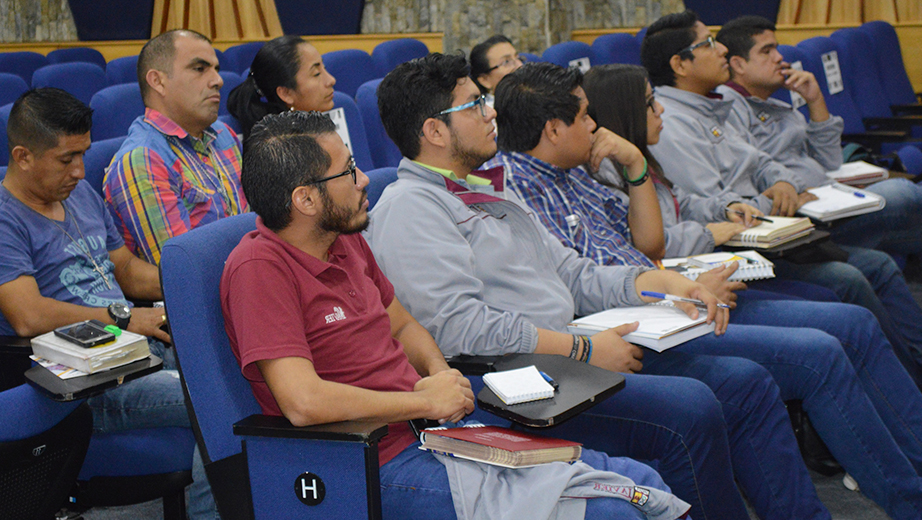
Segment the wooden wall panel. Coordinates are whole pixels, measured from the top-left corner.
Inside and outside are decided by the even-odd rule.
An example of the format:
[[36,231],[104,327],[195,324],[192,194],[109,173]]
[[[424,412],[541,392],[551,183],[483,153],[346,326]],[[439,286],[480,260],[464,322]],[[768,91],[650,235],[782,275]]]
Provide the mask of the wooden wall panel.
[[167,30],[179,28],[191,29],[217,40],[242,40],[269,39],[282,35],[283,33],[275,6],[274,0],[155,0],[152,28],[152,37]]
[[[827,23],[834,24],[850,24],[857,25],[862,23],[862,6],[863,0],[831,0],[829,3],[829,10]],[[892,0],[883,0],[885,2]]]
[[894,0],[864,0],[864,6],[863,19],[859,23],[866,21],[877,20],[883,20],[893,24],[898,22],[896,6]]

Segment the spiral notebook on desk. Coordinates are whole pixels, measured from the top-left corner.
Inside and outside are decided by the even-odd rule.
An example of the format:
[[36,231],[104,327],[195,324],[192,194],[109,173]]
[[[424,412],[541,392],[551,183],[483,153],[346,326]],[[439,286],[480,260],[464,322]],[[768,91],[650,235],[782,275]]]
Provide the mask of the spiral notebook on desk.
[[543,377],[535,366],[531,365],[527,367],[497,372],[488,373],[483,376],[483,381],[505,404],[510,405],[554,397],[554,389]]
[[739,281],[743,282],[763,279],[774,278],[774,264],[755,250],[727,252],[720,252],[676,258],[662,259],[661,264],[662,269],[675,271],[692,280],[696,280],[699,275],[724,264],[738,263],[738,268],[727,280],[732,281]]
[[821,222],[827,222],[847,217],[878,211],[884,207],[886,203],[885,199],[879,195],[871,192],[842,184],[837,183],[810,189],[808,191],[817,196],[818,200],[807,202],[797,212]]
[[763,249],[768,249],[810,234],[814,227],[810,219],[803,217],[790,217],[770,216],[771,222],[764,222],[738,234],[724,244],[725,246]]

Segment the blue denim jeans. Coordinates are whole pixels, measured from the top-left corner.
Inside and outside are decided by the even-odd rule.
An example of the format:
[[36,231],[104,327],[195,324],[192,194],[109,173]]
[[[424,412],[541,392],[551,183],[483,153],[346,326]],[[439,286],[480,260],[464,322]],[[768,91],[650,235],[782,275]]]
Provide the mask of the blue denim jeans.
[[922,187],[907,179],[897,178],[869,185],[866,190],[883,196],[887,200],[884,209],[850,219],[835,226],[830,229],[833,240],[838,243],[863,248],[876,249],[897,254],[922,254]]
[[911,294],[902,273],[889,255],[875,250],[844,246],[849,253],[848,263],[832,262],[809,264],[794,264],[782,261],[776,262],[776,273],[779,277],[810,282],[832,289],[843,302],[856,304],[869,309],[875,316],[898,358],[918,388],[922,389],[922,310]]
[[[424,518],[434,520],[451,520],[456,518],[445,467],[430,453],[419,450],[417,442],[380,468],[383,519]],[[650,467],[626,458],[611,457],[599,452],[583,449],[582,461],[597,469],[612,471],[632,479],[639,485],[668,490],[659,475]],[[587,500],[586,520],[605,519],[644,519],[644,515],[624,500],[603,498]],[[549,436],[556,436],[553,429],[543,433]],[[521,493],[529,493],[525,488]]]

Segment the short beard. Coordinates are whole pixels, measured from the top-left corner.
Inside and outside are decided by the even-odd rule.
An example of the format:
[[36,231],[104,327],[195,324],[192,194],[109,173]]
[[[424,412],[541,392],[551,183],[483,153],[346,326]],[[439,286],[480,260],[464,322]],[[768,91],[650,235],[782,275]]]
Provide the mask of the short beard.
[[350,211],[346,208],[336,205],[325,191],[320,193],[323,200],[324,208],[318,223],[320,229],[326,232],[331,232],[344,235],[359,233],[365,230],[369,226],[370,220],[366,214],[365,219],[356,224],[352,223],[354,217],[360,211],[361,205],[367,197],[363,197],[359,209]]
[[468,149],[462,149],[456,133],[452,131],[451,136],[451,158],[460,164],[464,165],[467,170],[472,171],[476,169],[495,156],[495,151],[491,153],[484,153],[475,151]]

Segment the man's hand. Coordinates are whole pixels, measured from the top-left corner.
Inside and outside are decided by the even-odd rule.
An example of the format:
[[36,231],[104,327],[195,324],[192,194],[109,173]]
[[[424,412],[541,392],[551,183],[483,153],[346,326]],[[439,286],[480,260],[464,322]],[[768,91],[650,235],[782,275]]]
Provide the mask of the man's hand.
[[[740,202],[736,202],[727,206],[726,215],[729,221],[739,223],[745,225],[746,227],[750,227],[760,225],[761,221],[754,219],[753,216],[765,216],[759,209],[747,204]],[[740,215],[736,212],[741,212],[744,214]]]
[[818,197],[814,194],[808,191],[804,191],[798,195],[798,201],[799,205],[798,208],[806,203],[811,201],[818,200]]
[[706,227],[712,234],[716,246],[722,245],[738,234],[746,230],[746,226],[740,223],[732,222],[722,222],[716,223],[707,224]]
[[[678,273],[670,271],[657,270],[644,272],[636,279],[635,284],[638,295],[644,291],[661,292],[691,299],[701,300],[707,308],[707,323],[715,323],[715,335],[722,335],[726,330],[729,318],[728,309],[717,307],[722,302],[702,284],[688,279]],[[675,306],[681,309],[693,319],[697,319],[699,315],[699,310],[695,305],[688,303],[674,302]],[[644,301],[658,301],[649,297],[641,296]]]
[[637,147],[627,140],[605,128],[599,127],[594,133],[589,165],[593,171],[598,171],[603,159],[608,158],[617,164],[623,165],[629,169],[633,179],[642,175],[643,161],[643,155]]
[[145,336],[153,337],[159,340],[169,343],[171,342],[170,335],[163,331],[160,327],[166,323],[166,316],[164,308],[134,307],[131,311],[131,319],[128,326],[128,330]]
[[736,308],[736,301],[738,297],[734,292],[744,290],[748,287],[743,282],[731,282],[727,280],[733,273],[737,271],[739,264],[735,262],[729,265],[724,264],[717,267],[698,276],[696,281],[704,285],[713,294],[723,302],[727,303],[731,309]]
[[784,83],[784,87],[801,95],[807,103],[811,103],[823,98],[822,92],[813,73],[806,71],[793,69],[786,63],[782,63],[783,68],[781,72],[786,78]]
[[430,411],[425,415],[426,419],[438,420],[441,425],[447,422],[456,422],[474,410],[474,398],[470,383],[458,370],[448,369],[419,380],[414,386],[414,392],[418,392],[430,404]]
[[789,216],[793,216],[800,206],[799,198],[795,188],[790,183],[783,181],[779,181],[762,193],[773,201],[771,215]]
[[593,349],[590,364],[615,372],[634,373],[641,372],[643,353],[641,348],[626,341],[621,337],[638,329],[639,323],[635,322],[628,324],[624,324],[596,334],[592,336]]

